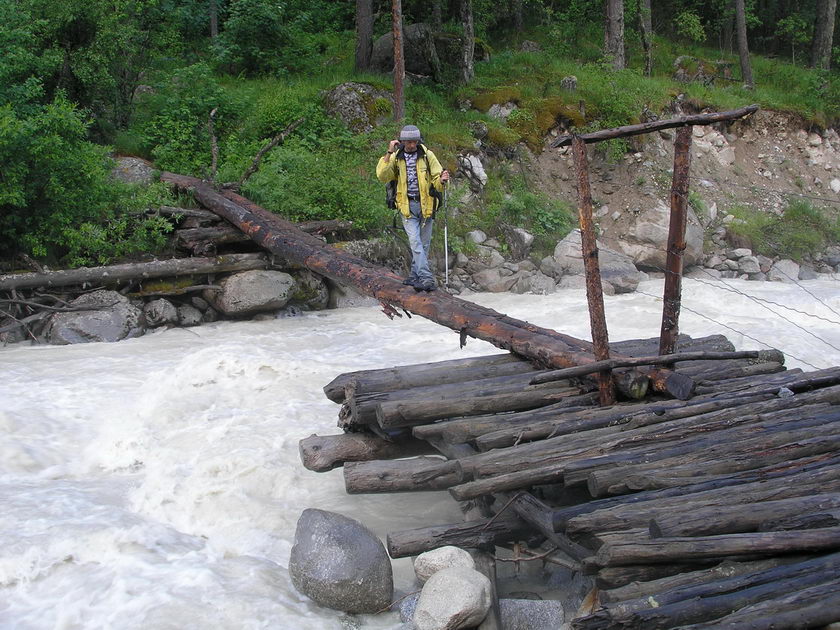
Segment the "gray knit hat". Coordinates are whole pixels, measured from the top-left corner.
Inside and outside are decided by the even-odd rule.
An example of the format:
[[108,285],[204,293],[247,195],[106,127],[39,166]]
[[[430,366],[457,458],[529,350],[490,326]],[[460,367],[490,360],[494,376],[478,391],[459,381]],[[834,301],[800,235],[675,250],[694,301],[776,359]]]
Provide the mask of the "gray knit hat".
[[420,131],[418,127],[413,125],[407,125],[402,128],[399,137],[399,141],[414,141],[421,142],[421,135]]

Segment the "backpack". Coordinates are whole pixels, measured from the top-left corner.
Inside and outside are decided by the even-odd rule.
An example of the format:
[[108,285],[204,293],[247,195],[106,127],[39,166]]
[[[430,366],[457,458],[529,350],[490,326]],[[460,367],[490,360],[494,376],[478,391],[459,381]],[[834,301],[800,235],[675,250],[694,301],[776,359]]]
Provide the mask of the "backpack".
[[[385,184],[386,190],[386,207],[390,209],[397,209],[396,197],[397,195],[397,180],[395,179]],[[432,217],[435,215],[439,206],[442,194],[434,188],[434,187],[430,182],[429,189],[429,195],[433,198],[434,202],[433,206]],[[423,158],[424,157],[427,169],[427,173],[430,173],[430,166],[427,154],[424,152]]]

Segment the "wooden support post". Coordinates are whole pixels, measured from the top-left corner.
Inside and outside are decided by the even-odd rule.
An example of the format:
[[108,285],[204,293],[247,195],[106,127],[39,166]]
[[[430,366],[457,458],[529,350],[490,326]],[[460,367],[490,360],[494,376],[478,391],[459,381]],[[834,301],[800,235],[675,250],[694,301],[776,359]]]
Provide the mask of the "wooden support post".
[[675,144],[673,176],[670,197],[671,210],[667,250],[666,271],[663,298],[664,302],[659,352],[660,356],[674,352],[679,331],[679,319],[681,300],[681,283],[683,268],[683,254],[686,247],[685,235],[687,215],[689,175],[691,158],[692,126],[678,128]]
[[[587,297],[595,358],[599,361],[609,360],[609,342],[604,310],[603,297],[598,259],[598,251],[592,217],[592,203],[585,143],[579,137],[575,137],[572,142],[573,156],[577,179],[579,208],[579,219],[581,231],[582,252],[585,270]],[[615,396],[611,373],[608,369],[599,373],[599,396],[601,405],[612,405],[615,401]]]
[[394,64],[393,80],[394,82],[394,99],[395,103],[394,112],[394,120],[399,123],[403,120],[405,113],[404,83],[405,71],[404,51],[402,17],[402,5],[401,0],[392,0],[392,21]]

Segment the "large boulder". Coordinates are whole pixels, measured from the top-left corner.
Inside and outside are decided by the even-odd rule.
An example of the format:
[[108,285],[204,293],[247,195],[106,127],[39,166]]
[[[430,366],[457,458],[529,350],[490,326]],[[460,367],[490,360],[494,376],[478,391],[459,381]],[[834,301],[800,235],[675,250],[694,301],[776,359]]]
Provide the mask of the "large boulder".
[[351,82],[347,82],[337,86],[324,95],[324,105],[328,114],[340,120],[351,130],[356,133],[367,133],[387,120],[391,120],[393,109],[393,97],[391,93],[366,84]]
[[[667,247],[670,218],[670,208],[661,200],[651,207],[642,208],[637,212],[616,213],[614,222],[606,221],[601,223],[602,233],[601,238],[606,245],[629,256],[637,267],[661,270],[666,267]],[[693,210],[689,206],[687,210],[686,247],[683,257],[683,267],[699,264],[703,255],[703,228]]]
[[296,305],[300,305],[303,309],[310,310],[321,310],[327,308],[329,303],[330,295],[329,289],[323,277],[308,270],[302,270],[292,273],[297,287],[292,297],[291,302]]
[[292,582],[297,590],[322,606],[351,613],[374,613],[390,606],[393,594],[393,579],[390,559],[381,542],[372,532],[359,522],[337,513],[316,509],[306,509],[299,519],[291,552],[289,570]]
[[221,281],[221,290],[205,290],[204,297],[216,310],[233,317],[249,315],[258,312],[281,309],[290,301],[296,287],[294,279],[287,273],[271,270],[250,270],[232,274]]
[[[422,23],[405,25],[403,31],[405,71],[410,74],[424,76],[430,76],[437,81],[442,80],[441,69],[441,62],[438,56],[435,38],[429,25]],[[393,51],[393,36],[390,31],[374,42],[372,51],[371,62],[372,68],[384,73],[392,73],[394,64]]]
[[146,303],[143,308],[143,312],[147,325],[151,327],[155,327],[177,323],[179,320],[178,310],[171,302],[163,298],[159,298]]
[[141,158],[131,157],[119,157],[115,159],[115,165],[112,171],[112,177],[120,181],[131,183],[150,184],[154,179],[154,165],[150,162]]
[[435,572],[424,585],[414,613],[414,623],[417,630],[458,630],[462,628],[471,628],[477,625],[484,619],[491,605],[491,584],[487,577],[474,569],[462,567],[452,567]]
[[774,263],[768,273],[768,280],[773,281],[790,283],[794,282],[799,278],[800,270],[800,265],[794,261],[789,259],[783,259]]
[[[598,256],[602,285],[610,285],[614,293],[625,293],[635,291],[642,277],[630,257],[609,248],[598,242]],[[574,230],[556,245],[553,256],[554,268],[544,260],[540,270],[554,272],[546,274],[556,278],[569,275],[585,275],[583,262],[580,230]]]
[[507,630],[555,630],[564,626],[565,612],[561,602],[554,600],[507,599],[500,599],[499,602],[502,625]]
[[115,291],[99,290],[81,296],[70,302],[71,306],[85,308],[90,310],[56,313],[51,316],[46,331],[46,338],[51,343],[60,345],[93,342],[113,342],[142,334],[143,317],[142,311],[131,304],[129,299]]
[[463,567],[471,569],[475,569],[475,562],[471,555],[466,551],[458,547],[449,545],[422,553],[416,557],[413,564],[415,573],[417,577],[421,582],[425,582],[435,573],[443,569],[454,567]]

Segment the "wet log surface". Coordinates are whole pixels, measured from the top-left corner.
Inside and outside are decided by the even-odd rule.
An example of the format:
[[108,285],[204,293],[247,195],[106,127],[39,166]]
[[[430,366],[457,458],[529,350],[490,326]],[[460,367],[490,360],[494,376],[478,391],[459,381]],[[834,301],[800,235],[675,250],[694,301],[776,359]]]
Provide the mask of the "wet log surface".
[[[803,619],[809,624],[838,620],[816,604],[819,598],[830,604],[837,588],[840,532],[840,367],[810,372],[784,369],[784,358],[775,350],[737,354],[725,338],[696,340],[680,335],[677,350],[687,349],[685,356],[663,360],[676,376],[691,375],[697,394],[691,401],[665,399],[651,391],[648,399],[598,407],[593,382],[583,373],[601,367],[590,362],[581,368],[542,371],[504,355],[340,375],[324,391],[347,408],[375,406],[382,447],[399,454],[398,444],[428,443],[447,459],[378,459],[344,466],[349,492],[447,491],[471,513],[489,515],[463,524],[429,526],[389,534],[388,551],[399,558],[448,544],[490,551],[495,545],[531,545],[575,571],[594,576],[601,602],[571,623],[573,628],[767,628],[768,620]],[[518,410],[504,402],[507,397],[562,392],[565,399],[538,408]],[[633,340],[612,356],[652,357],[658,340]],[[577,352],[591,352],[591,346],[556,335]]]

